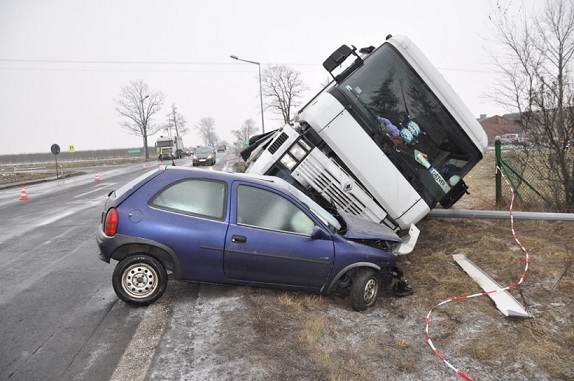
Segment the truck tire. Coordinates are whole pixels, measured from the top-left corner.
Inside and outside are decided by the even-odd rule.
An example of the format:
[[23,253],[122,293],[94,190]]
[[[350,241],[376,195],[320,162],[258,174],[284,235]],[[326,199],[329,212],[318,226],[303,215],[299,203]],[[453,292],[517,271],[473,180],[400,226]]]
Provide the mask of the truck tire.
[[142,254],[127,257],[119,262],[116,266],[113,273],[112,280],[113,287],[117,296],[126,303],[138,306],[145,306],[154,302],[162,296],[167,286],[168,276],[164,266],[156,259],[148,255]]
[[380,282],[378,277],[375,271],[371,269],[360,269],[353,275],[352,280],[350,295],[352,308],[357,311],[363,311],[375,304],[378,294]]

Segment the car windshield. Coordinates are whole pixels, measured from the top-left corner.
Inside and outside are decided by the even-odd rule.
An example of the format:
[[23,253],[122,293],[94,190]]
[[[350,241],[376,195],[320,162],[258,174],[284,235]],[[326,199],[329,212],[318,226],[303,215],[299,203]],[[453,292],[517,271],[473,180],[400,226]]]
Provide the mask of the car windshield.
[[481,157],[480,153],[458,123],[412,67],[391,44],[385,43],[365,59],[365,63],[338,86],[330,91],[336,96],[342,96],[351,112],[361,126],[387,156],[427,203],[432,206],[449,192]]
[[334,217],[328,212],[314,201],[299,190],[295,187],[282,179],[273,177],[273,181],[283,186],[295,197],[306,206],[307,206],[312,213],[320,219],[324,223],[329,226],[332,231],[338,231],[342,228],[340,224],[335,217]]
[[197,153],[204,154],[208,153],[212,153],[213,150],[209,147],[199,147],[194,151]]

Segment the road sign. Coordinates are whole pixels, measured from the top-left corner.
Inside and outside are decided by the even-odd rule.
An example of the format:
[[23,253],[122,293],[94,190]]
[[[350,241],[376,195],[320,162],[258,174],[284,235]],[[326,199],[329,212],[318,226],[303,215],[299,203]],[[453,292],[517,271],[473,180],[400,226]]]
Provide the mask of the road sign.
[[129,149],[128,150],[128,154],[138,154],[142,151],[141,150],[140,148],[131,148]]
[[57,144],[53,144],[51,147],[51,151],[54,155],[58,155],[60,152],[60,146]]
[[69,152],[75,152],[75,145],[70,144],[68,148]]
[[60,146],[57,144],[52,144],[51,148],[50,148],[52,153],[54,154],[56,167],[56,178],[59,178],[58,167],[57,156],[60,152]]

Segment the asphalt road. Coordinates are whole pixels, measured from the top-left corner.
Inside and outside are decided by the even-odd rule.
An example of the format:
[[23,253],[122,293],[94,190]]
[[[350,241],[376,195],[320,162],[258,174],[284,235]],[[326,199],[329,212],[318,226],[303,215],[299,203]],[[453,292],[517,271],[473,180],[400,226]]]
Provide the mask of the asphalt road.
[[[154,374],[154,364],[162,364],[167,369],[176,360],[165,354],[181,334],[166,325],[172,315],[179,316],[197,300],[199,286],[178,283],[168,288],[169,292],[156,304],[147,308],[133,308],[118,300],[112,290],[111,277],[114,266],[100,261],[97,256],[95,231],[106,194],[150,169],[139,164],[115,168],[101,173],[101,181],[95,182],[93,174],[56,182],[35,185],[28,188],[30,201],[18,201],[19,188],[0,191],[0,380],[91,380],[159,378],[175,378],[177,373]],[[229,157],[220,156],[216,165],[205,169],[223,169]],[[190,166],[190,161],[182,158],[177,165]],[[177,295],[178,304],[174,307],[173,300]]]

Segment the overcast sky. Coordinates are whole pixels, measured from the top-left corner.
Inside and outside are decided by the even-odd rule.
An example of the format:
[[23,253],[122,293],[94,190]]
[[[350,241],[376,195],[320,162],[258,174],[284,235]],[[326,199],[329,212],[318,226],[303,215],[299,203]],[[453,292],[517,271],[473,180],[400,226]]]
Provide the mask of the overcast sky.
[[[487,96],[497,79],[489,53],[494,49],[493,26],[489,19],[497,0],[407,1],[313,1],[287,0],[283,1],[101,0],[0,0],[0,150],[0,154],[47,151],[53,142],[65,147],[73,143],[77,150],[141,146],[141,138],[130,135],[120,128],[114,102],[122,87],[131,80],[142,79],[153,89],[163,92],[166,98],[164,109],[158,116],[158,121],[164,122],[170,103],[176,103],[191,128],[202,117],[214,117],[219,137],[230,140],[230,131],[239,127],[244,120],[252,118],[260,125],[257,66],[231,61],[230,54],[267,64],[276,63],[287,64],[300,71],[309,90],[304,99],[310,98],[327,76],[321,65],[324,59],[343,42],[357,46],[380,45],[388,33],[408,35],[437,67],[475,115],[507,112]],[[265,120],[267,129],[281,126],[278,117],[266,111]],[[200,144],[194,132],[184,137],[185,146]]]

